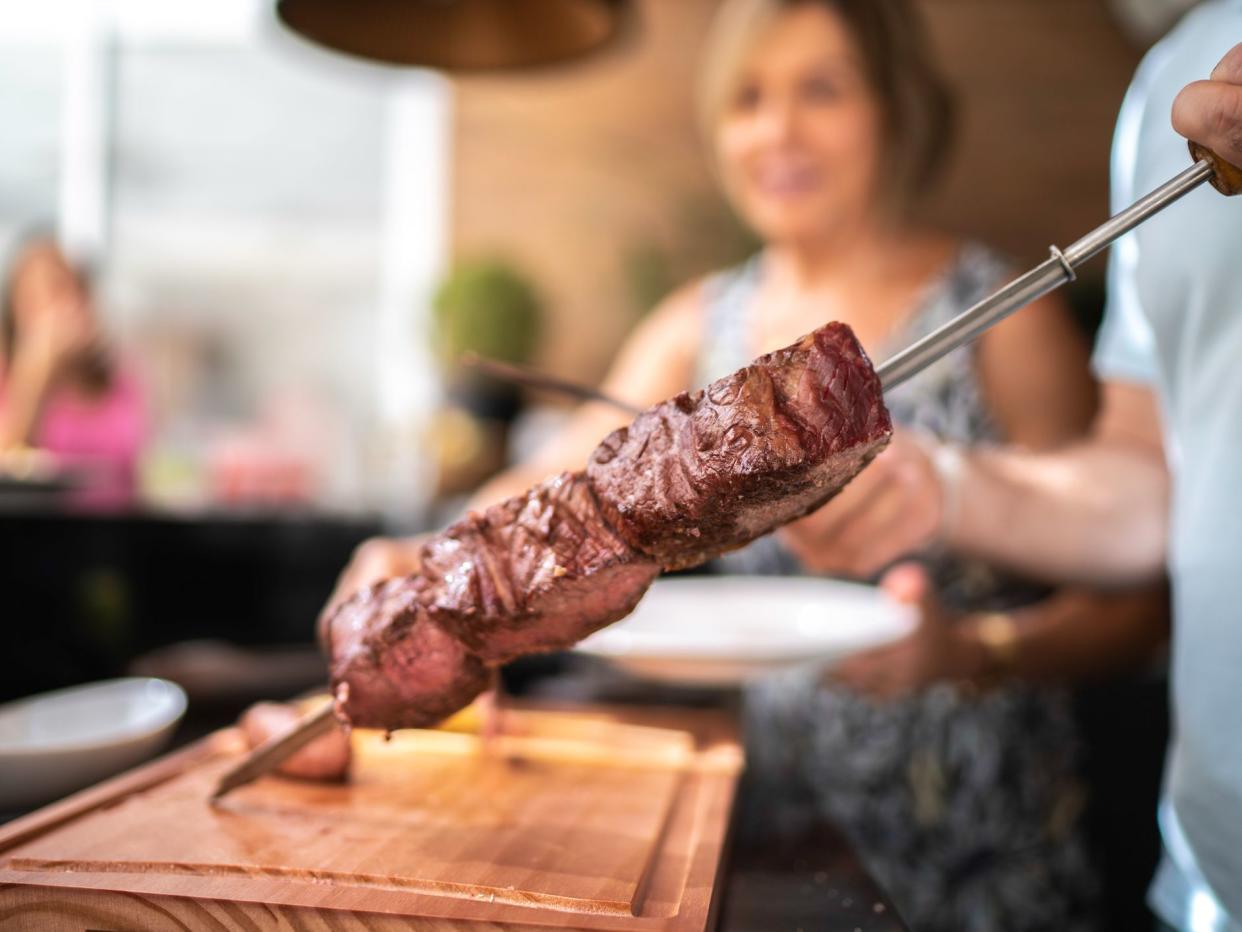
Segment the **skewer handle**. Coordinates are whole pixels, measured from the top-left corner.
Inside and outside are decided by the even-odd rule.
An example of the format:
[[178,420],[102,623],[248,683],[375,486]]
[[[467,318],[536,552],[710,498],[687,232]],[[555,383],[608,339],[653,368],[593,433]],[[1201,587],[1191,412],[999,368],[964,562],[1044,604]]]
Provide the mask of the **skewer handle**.
[[1212,186],[1221,193],[1227,196],[1237,195],[1242,192],[1242,170],[1222,158],[1210,149],[1195,142],[1191,141],[1189,147],[1192,158],[1197,162],[1206,161],[1212,165],[1214,174],[1211,180]]

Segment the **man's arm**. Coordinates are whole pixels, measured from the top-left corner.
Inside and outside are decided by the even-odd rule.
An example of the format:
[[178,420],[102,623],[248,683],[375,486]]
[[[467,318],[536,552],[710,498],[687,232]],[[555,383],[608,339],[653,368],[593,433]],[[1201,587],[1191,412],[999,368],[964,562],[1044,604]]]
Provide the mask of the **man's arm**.
[[[1063,452],[1038,457],[1007,450],[971,454],[960,461],[960,474],[948,484],[960,494],[955,512],[943,522],[943,536],[950,546],[997,560],[1022,571],[1062,581],[1105,583],[1127,582],[1155,576],[1164,566],[1167,545],[1169,481],[1162,449],[1156,403],[1149,388],[1115,381],[1106,384],[1103,410],[1089,440]],[[1242,43],[1229,50],[1206,81],[1192,82],[1179,93],[1172,110],[1173,127],[1182,135],[1208,147],[1234,165],[1242,165]]]
[[944,541],[951,547],[1047,580],[1101,584],[1129,583],[1154,578],[1164,569],[1167,536],[1169,483],[1162,446],[1157,405],[1151,390],[1136,384],[1109,381],[1103,388],[1103,407],[1088,439],[1056,453],[1033,454],[1011,449],[977,451],[962,456],[959,475],[947,477]]
[[783,531],[786,542],[809,568],[817,571],[870,577],[897,560],[939,544],[1050,582],[1114,585],[1155,578],[1164,567],[1168,488],[1156,403],[1150,390],[1135,383],[1105,382],[1102,409],[1087,439],[1053,452],[1031,452],[1018,447],[964,449],[932,443],[900,430],[889,448],[822,510]]

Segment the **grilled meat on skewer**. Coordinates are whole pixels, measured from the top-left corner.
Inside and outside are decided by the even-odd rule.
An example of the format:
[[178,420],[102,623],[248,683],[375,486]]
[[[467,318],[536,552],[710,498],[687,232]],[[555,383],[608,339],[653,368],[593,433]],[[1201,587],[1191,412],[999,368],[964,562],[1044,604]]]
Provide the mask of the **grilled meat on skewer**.
[[355,724],[391,728],[428,725],[466,705],[487,686],[487,668],[525,653],[561,649],[631,612],[660,569],[691,567],[742,545],[818,508],[841,489],[887,444],[892,431],[879,380],[848,326],[830,324],[695,393],[685,393],[649,409],[597,446],[584,473],[564,473],[450,527],[424,544],[420,573],[375,585],[347,600],[326,623],[337,715]]

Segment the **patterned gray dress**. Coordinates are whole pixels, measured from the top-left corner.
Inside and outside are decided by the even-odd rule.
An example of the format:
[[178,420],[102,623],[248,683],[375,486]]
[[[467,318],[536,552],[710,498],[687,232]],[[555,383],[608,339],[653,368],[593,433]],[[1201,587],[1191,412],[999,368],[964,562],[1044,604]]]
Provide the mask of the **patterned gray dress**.
[[[745,704],[751,774],[777,817],[817,812],[842,829],[915,932],[1017,932],[1090,930],[1097,884],[1078,831],[1083,792],[1077,777],[1077,739],[1067,695],[1060,691],[1017,684],[974,696],[947,682],[896,702],[875,702],[841,687],[823,685],[821,669],[810,666],[775,675],[748,689]],[[1004,439],[983,404],[970,349],[963,348],[890,393],[887,399],[894,421],[960,443],[994,442]],[[744,365],[752,356],[744,338],[761,272],[759,257],[707,280],[705,291],[706,335],[699,374],[701,384]],[[903,346],[992,291],[1007,276],[1004,264],[983,246],[967,243],[925,294],[893,342]],[[1043,591],[1007,578],[978,563],[932,552],[923,557],[947,604],[958,610],[1000,609],[1034,601]],[[718,562],[724,572],[789,575],[803,572],[793,556],[770,536]]]

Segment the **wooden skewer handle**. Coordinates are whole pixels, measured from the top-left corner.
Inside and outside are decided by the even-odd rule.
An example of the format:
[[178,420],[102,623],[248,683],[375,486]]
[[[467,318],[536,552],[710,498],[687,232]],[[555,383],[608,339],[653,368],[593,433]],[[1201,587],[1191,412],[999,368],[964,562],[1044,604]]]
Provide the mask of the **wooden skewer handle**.
[[1209,181],[1216,190],[1227,196],[1237,195],[1242,192],[1242,170],[1219,156],[1210,149],[1198,143],[1191,141],[1189,147],[1192,158],[1196,161],[1205,160],[1212,164],[1213,174]]

